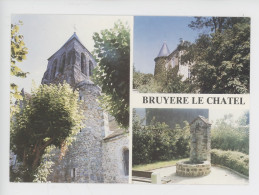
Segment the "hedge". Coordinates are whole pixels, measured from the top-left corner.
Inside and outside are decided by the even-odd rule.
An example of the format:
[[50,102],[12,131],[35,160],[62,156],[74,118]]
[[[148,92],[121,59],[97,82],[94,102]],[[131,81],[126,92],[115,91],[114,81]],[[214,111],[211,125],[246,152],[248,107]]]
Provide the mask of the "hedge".
[[249,156],[246,154],[240,152],[234,151],[225,151],[216,149],[212,149],[211,152],[211,162],[212,164],[216,164],[224,166],[234,170],[244,175],[249,176]]

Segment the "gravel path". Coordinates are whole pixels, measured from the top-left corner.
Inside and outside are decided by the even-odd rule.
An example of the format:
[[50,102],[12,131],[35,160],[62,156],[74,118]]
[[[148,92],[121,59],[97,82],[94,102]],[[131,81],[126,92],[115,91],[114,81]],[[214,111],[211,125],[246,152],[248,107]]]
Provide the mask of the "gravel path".
[[[167,185],[168,184],[230,184],[239,185],[248,184],[249,180],[227,169],[213,166],[211,169],[211,173],[209,175],[200,177],[185,177],[177,176],[176,173],[176,166],[171,166],[173,167],[170,167],[158,169],[153,170],[153,172],[160,173],[161,177],[168,181]],[[135,183],[140,183],[138,182],[132,182]]]

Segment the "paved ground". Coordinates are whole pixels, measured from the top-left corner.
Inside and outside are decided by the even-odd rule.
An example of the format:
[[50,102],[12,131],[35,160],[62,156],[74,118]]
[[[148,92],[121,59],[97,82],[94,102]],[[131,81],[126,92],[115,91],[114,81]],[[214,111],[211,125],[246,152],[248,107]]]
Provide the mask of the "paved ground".
[[[167,184],[234,184],[238,185],[247,184],[249,183],[249,180],[227,169],[222,168],[218,167],[213,167],[211,168],[211,172],[209,175],[200,177],[185,177],[177,176],[176,173],[176,166],[172,166],[172,167],[163,168],[154,170],[152,171],[155,172],[160,173],[161,177],[162,178],[166,178],[166,180],[171,181]],[[132,182],[135,183],[142,183],[140,182]]]

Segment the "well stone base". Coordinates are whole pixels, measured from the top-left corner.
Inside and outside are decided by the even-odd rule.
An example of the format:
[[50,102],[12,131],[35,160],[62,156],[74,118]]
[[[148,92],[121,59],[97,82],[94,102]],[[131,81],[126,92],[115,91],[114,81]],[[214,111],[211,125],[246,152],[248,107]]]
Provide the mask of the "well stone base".
[[211,171],[211,163],[208,161],[204,161],[203,163],[197,164],[192,164],[188,161],[181,161],[176,164],[176,174],[179,176],[193,177],[202,176],[208,175]]

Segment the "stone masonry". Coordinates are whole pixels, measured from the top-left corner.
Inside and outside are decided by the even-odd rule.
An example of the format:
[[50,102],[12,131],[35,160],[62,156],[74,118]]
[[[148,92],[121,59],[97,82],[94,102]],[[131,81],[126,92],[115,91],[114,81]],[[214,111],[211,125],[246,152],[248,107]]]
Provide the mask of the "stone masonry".
[[205,161],[210,161],[211,140],[210,131],[211,125],[205,117],[199,116],[190,124],[190,138],[191,142],[190,149],[191,147],[190,154],[190,161],[194,163],[197,163]]
[[157,57],[154,59],[155,63],[155,67],[154,76],[158,79],[162,77],[167,74],[165,72],[171,68],[177,68],[178,70],[178,75],[182,75],[183,77],[182,79],[183,81],[190,77],[190,71],[191,67],[193,64],[186,63],[182,63],[181,61],[181,57],[184,53],[184,51],[181,51],[177,49],[170,53],[170,52],[166,43],[163,43],[162,47]]
[[211,124],[209,123],[207,119],[202,116],[198,116],[191,124],[190,122],[190,142],[191,140],[190,149],[191,147],[190,154],[190,160],[186,162],[187,161],[182,161],[177,163],[176,166],[176,174],[180,176],[189,176],[187,177],[194,176],[204,176],[209,174],[211,170],[210,155],[211,142],[210,133]]
[[42,84],[48,84],[52,83],[57,84],[66,81],[73,88],[79,91],[79,98],[83,103],[81,107],[83,109],[85,118],[84,121],[85,128],[81,129],[80,133],[75,137],[75,141],[68,148],[56,149],[53,151],[54,155],[53,159],[54,165],[50,168],[54,171],[48,176],[48,181],[55,182],[60,182],[109,183],[128,183],[128,143],[129,145],[128,134],[124,129],[120,129],[114,119],[105,112],[101,107],[97,99],[101,94],[101,89],[91,81],[91,77],[93,70],[97,65],[92,55],[80,41],[75,32],[68,41],[55,53],[48,59],[48,65],[42,80]]

